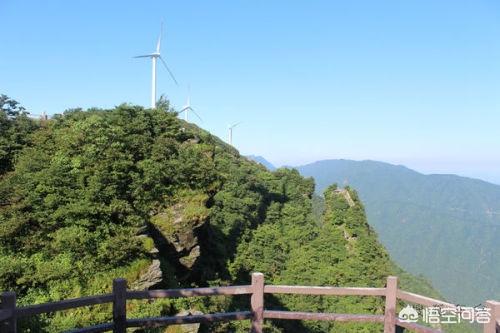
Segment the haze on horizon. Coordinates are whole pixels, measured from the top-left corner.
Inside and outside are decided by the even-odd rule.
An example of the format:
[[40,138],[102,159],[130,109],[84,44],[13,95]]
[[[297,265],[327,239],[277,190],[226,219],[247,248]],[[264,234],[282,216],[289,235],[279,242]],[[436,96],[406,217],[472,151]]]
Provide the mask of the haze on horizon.
[[225,139],[227,124],[242,121],[234,134],[234,145],[244,154],[262,155],[277,165],[297,165],[330,158],[371,159],[403,165],[424,173],[451,173],[478,178],[500,184],[500,157],[498,127],[500,121],[500,3],[492,0],[464,1],[374,1],[345,2],[319,1],[312,3],[282,1],[190,2],[154,1],[150,4],[94,1],[80,2],[49,1],[45,2],[5,0],[1,2],[0,40],[7,51],[0,53],[0,91],[19,101],[33,113],[59,113],[71,107],[109,107],[125,102],[148,106],[150,90],[150,62],[131,59],[135,55],[153,51],[162,19],[166,29],[161,51],[180,84],[179,88],[173,84],[164,70],[158,69],[158,93],[166,95],[177,108],[185,103],[187,84],[191,85],[191,100],[205,121],[200,126]]

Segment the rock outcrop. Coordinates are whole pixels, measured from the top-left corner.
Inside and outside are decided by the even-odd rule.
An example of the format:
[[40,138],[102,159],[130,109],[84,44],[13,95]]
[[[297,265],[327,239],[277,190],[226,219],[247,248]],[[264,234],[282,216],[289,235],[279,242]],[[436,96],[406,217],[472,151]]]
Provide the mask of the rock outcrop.
[[203,193],[192,191],[185,191],[175,204],[171,205],[152,217],[151,221],[156,233],[155,241],[166,244],[173,251],[178,264],[189,270],[194,266],[201,253],[197,232],[199,228],[207,222],[210,210],[205,206],[209,196]]
[[162,282],[163,278],[163,274],[160,265],[160,260],[155,259],[145,272],[135,281],[131,284],[131,289],[136,290],[144,290],[149,289]]

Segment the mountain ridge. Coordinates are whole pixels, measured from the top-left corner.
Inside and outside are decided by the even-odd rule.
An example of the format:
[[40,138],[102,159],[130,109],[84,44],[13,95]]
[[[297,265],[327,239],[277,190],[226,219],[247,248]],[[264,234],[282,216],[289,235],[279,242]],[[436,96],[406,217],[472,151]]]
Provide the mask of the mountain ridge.
[[[300,168],[313,165],[317,163],[330,162],[336,162],[341,161],[357,163],[370,163],[383,165],[395,167],[407,170],[420,175],[425,176],[452,177],[452,178],[456,177],[462,179],[466,179],[485,183],[496,186],[500,186],[500,184],[494,183],[494,182],[479,178],[467,176],[451,173],[424,173],[407,166],[403,164],[396,164],[388,162],[378,160],[368,159],[354,160],[356,159],[324,159],[308,163],[292,166],[286,166],[292,168]],[[260,156],[260,157],[265,159],[264,157]]]
[[[405,167],[377,161],[325,160],[297,167],[303,176],[312,176],[316,180],[318,193],[332,183],[347,184],[356,188],[366,207],[368,220],[378,233],[381,241],[398,264],[414,274],[423,274],[448,298],[453,301],[477,304],[487,298],[499,298],[500,283],[492,282],[500,279],[500,269],[495,269],[495,259],[493,253],[500,251],[500,246],[495,244],[494,237],[500,230],[500,186],[482,180],[454,175],[436,174],[426,175]],[[446,279],[450,271],[460,275],[462,279]],[[477,283],[472,272],[476,272],[481,283]],[[418,242],[426,246],[421,247]],[[467,288],[463,288],[464,281]]]
[[262,156],[258,155],[246,155],[245,157],[266,167],[268,170],[273,171],[277,169],[274,165]]

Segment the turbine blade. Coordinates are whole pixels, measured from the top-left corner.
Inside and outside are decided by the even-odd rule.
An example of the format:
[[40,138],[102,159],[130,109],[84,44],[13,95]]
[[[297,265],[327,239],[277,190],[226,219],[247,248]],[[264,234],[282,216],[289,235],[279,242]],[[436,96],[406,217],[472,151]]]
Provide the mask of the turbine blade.
[[178,83],[173,74],[170,70],[166,63],[161,56],[157,57],[159,58],[167,70],[173,80],[178,87]]
[[160,32],[157,43],[156,49],[156,53],[160,53],[161,42],[163,31],[163,22],[162,20],[161,25]]
[[132,57],[134,58],[143,58],[150,57],[153,55],[141,55],[137,56]]
[[200,120],[201,121],[203,122],[203,120],[198,114],[191,106],[190,109]]

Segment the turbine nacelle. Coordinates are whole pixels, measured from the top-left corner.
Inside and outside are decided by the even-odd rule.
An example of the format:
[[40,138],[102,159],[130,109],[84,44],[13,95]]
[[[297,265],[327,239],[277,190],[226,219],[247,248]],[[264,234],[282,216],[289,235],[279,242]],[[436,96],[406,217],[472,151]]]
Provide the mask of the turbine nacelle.
[[228,125],[228,142],[231,146],[232,144],[233,128],[234,128],[238,125],[242,123],[240,122],[236,123],[235,123],[231,125]]
[[185,121],[188,121],[189,119],[189,114],[190,110],[192,112],[203,122],[202,118],[201,118],[191,105],[190,102],[190,88],[188,85],[188,93],[187,100],[185,106],[179,111],[179,115],[180,114],[184,112],[185,116]]

